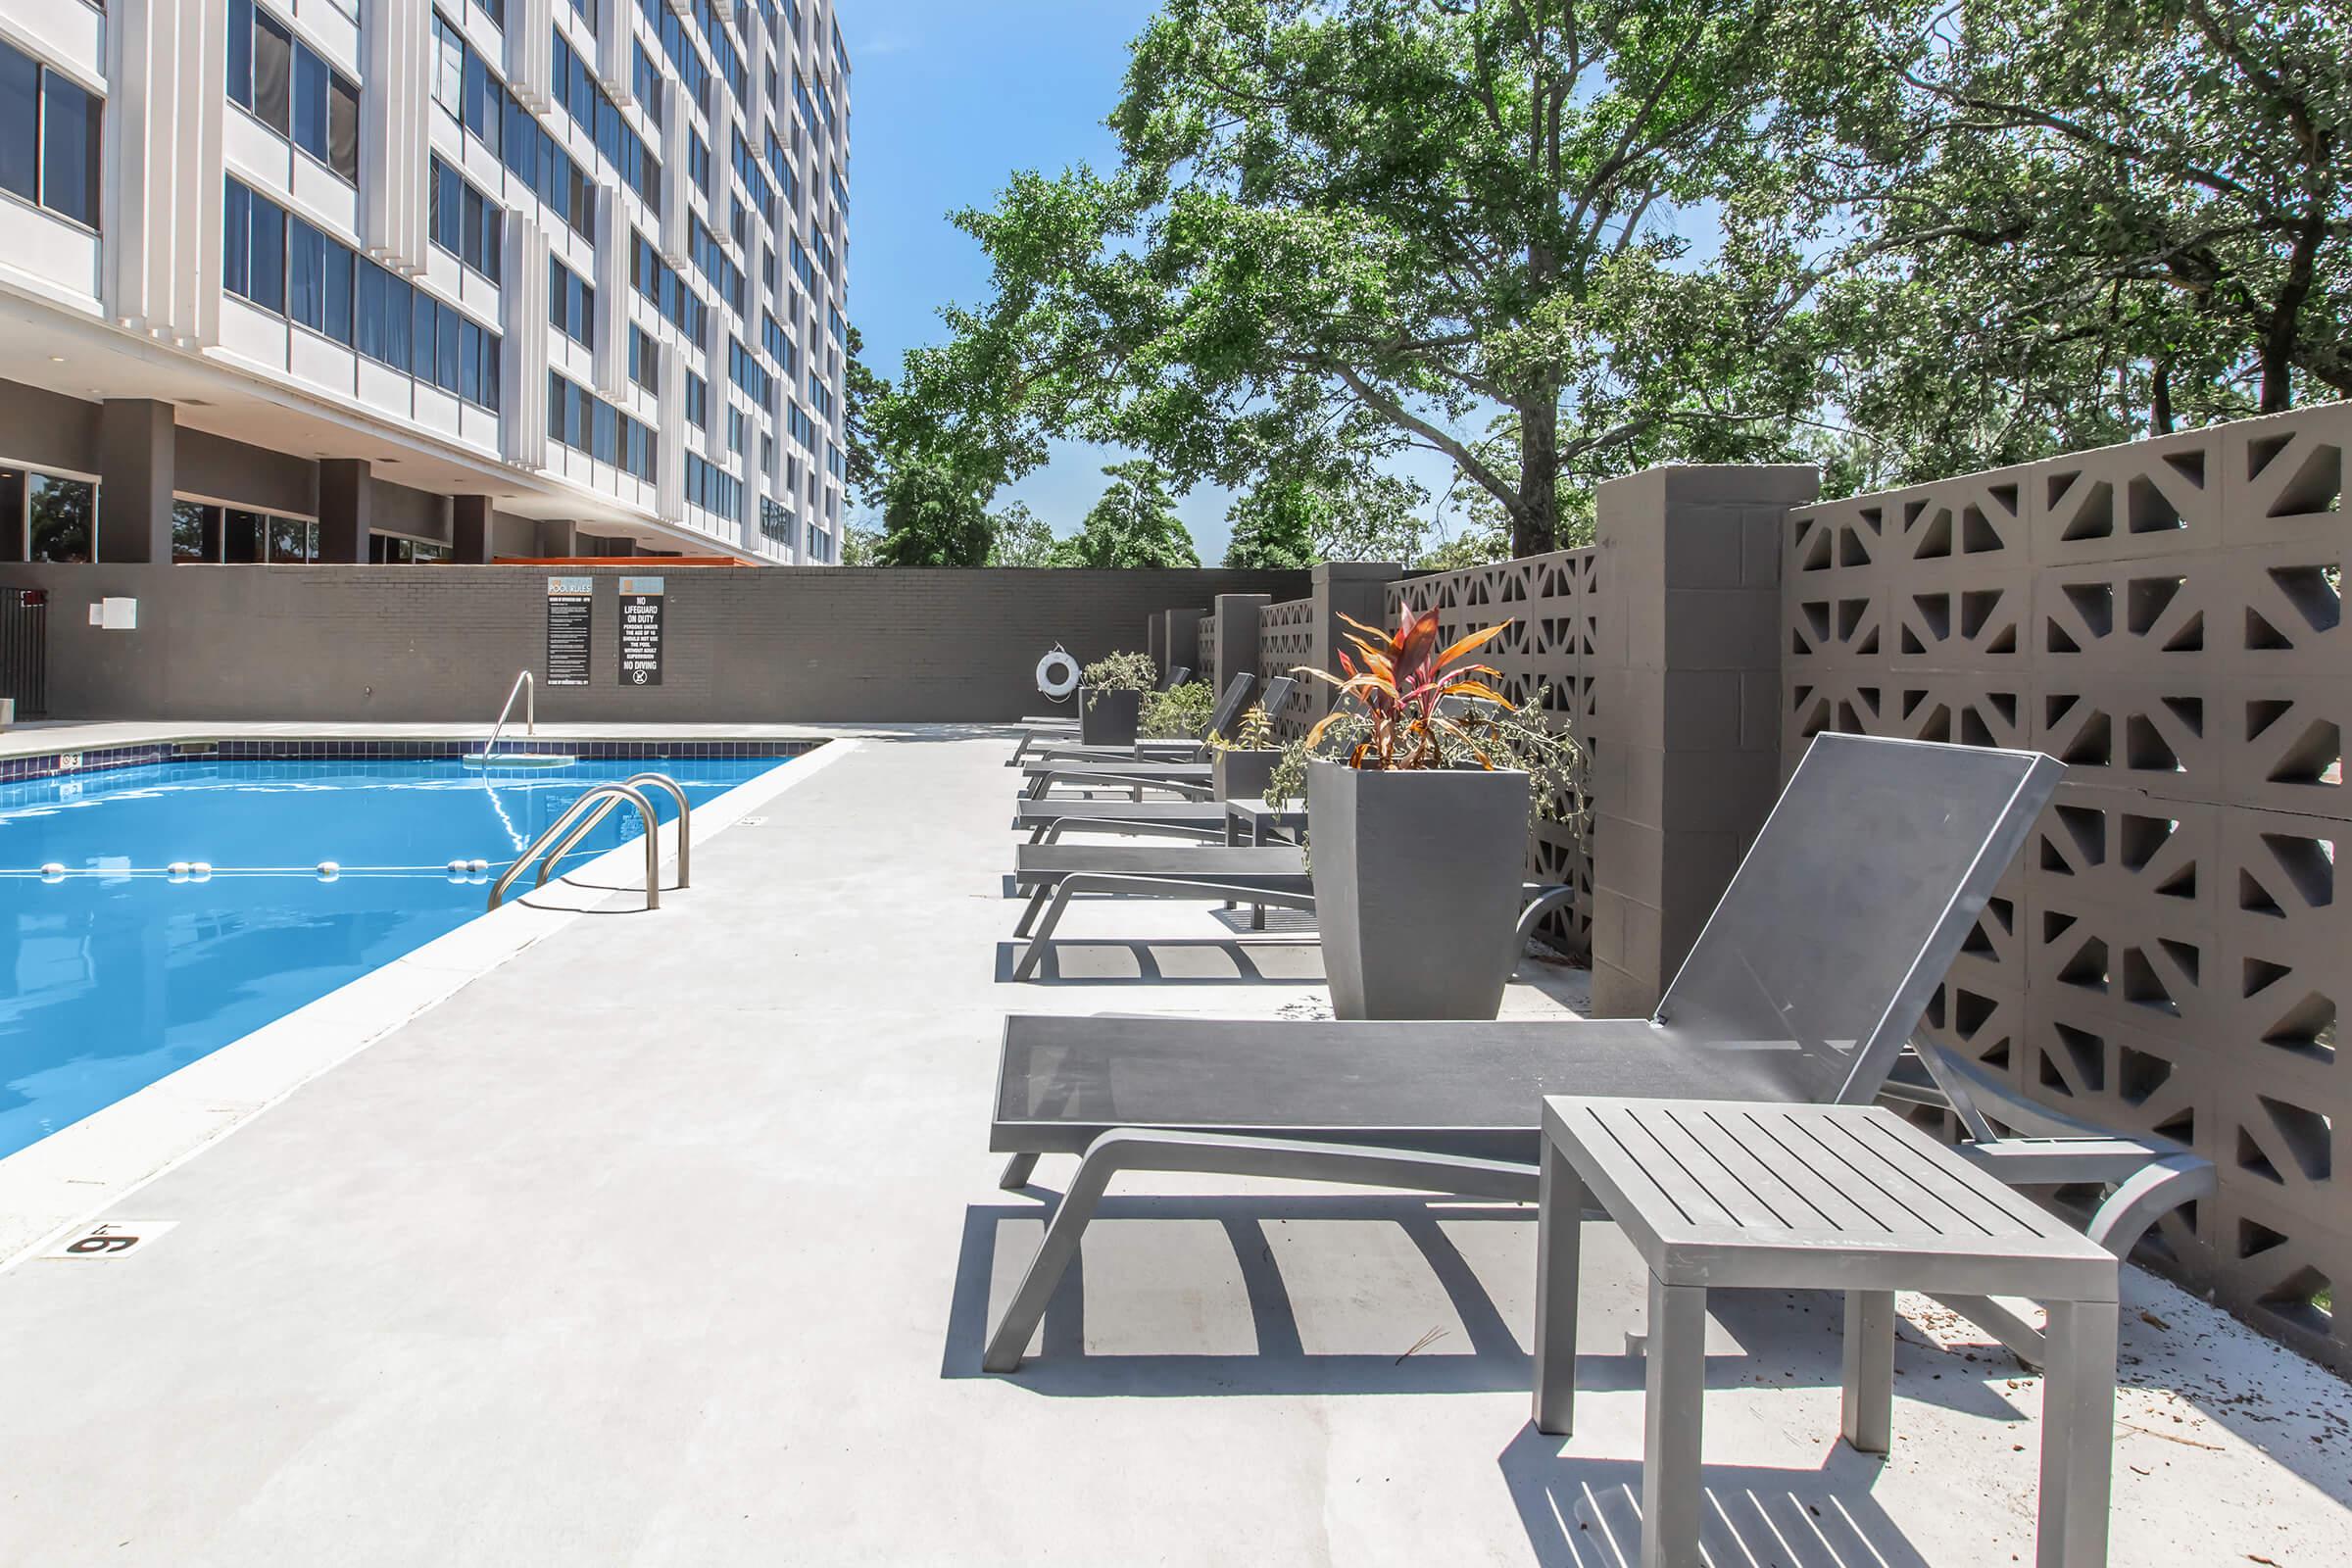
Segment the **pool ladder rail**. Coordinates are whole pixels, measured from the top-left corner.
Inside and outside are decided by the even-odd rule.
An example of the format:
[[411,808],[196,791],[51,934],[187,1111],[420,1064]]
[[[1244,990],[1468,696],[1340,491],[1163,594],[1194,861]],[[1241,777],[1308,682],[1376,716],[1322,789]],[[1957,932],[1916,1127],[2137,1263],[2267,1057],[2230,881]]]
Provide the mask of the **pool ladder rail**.
[[[497,763],[496,749],[508,724],[516,697],[522,697],[525,704],[525,735],[535,737],[535,681],[529,669],[520,670],[494,724],[492,736],[481,751],[467,754],[462,760],[466,766],[487,768]],[[558,766],[570,764],[575,759],[568,754],[510,751],[501,766]]]
[[650,771],[637,773],[622,781],[598,783],[582,793],[494,882],[488,895],[487,909],[499,909],[508,891],[529,866],[538,865],[533,889],[544,886],[552,868],[612,810],[624,803],[637,807],[643,820],[646,866],[646,907],[650,910],[661,907],[659,816],[643,787],[662,790],[671,796],[678,808],[678,889],[690,884],[691,847],[691,806],[681,786],[664,774]]

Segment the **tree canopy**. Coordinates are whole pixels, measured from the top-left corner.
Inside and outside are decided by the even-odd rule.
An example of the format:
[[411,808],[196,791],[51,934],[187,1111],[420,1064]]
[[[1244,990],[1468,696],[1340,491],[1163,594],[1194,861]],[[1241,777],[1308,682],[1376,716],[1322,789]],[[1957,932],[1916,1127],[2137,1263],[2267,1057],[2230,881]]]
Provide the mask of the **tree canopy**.
[[1054,565],[1096,567],[1193,567],[1200,564],[1190,534],[1176,513],[1163,470],[1148,458],[1108,466],[1102,471],[1112,481],[1087,515],[1078,535],[1055,542],[1049,561]]
[[1211,481],[1235,491],[1233,562],[1401,555],[1427,504],[1379,485],[1414,447],[1450,461],[1466,515],[1447,550],[1527,554],[1585,540],[1596,481],[1662,461],[1819,460],[1831,493],[1967,470],[2352,391],[2351,0],[1166,0],[1138,36],[1110,122],[1119,151],[1112,168],[1013,172],[993,207],[955,215],[989,260],[987,297],[943,311],[949,338],[911,353],[873,419],[885,458],[941,464],[980,499],[1045,461],[1049,439],[1076,438],[1143,452],[1166,488]]

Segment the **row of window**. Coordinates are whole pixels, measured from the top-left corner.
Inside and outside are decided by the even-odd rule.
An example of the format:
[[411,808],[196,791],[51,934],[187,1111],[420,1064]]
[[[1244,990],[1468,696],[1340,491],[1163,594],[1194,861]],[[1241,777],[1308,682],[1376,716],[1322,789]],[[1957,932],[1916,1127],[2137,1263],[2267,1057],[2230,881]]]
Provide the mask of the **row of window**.
[[770,400],[771,382],[769,373],[740,340],[731,337],[729,341],[729,368],[731,380],[760,406],[765,407]]
[[502,341],[497,333],[345,246],[232,177],[225,182],[222,279],[224,290],[494,414],[501,409]]
[[690,340],[700,342],[704,338],[706,304],[685,279],[661,257],[657,249],[642,231],[632,231],[631,285]]
[[0,41],[0,188],[92,229],[99,228],[100,156],[103,101],[29,56]]
[[649,206],[660,207],[661,162],[595,79],[592,70],[558,30],[553,40],[555,92],[576,123],[589,133],[599,149]]
[[740,509],[741,481],[724,469],[694,453],[685,454],[685,502],[708,512],[729,517],[737,516]]
[[428,193],[428,230],[432,240],[495,285],[501,282],[505,210],[436,157],[431,158]]
[[436,11],[432,19],[433,97],[477,141],[578,235],[594,242],[595,183],[526,109],[514,99],[464,36]]
[[359,180],[359,87],[294,35],[288,26],[250,0],[229,0],[225,88],[230,99],[352,184]]
[[728,257],[720,243],[699,218],[690,219],[689,239],[689,257],[717,293],[729,303],[738,317],[747,315],[745,299],[746,284],[743,272]]
[[658,442],[654,430],[558,372],[549,372],[549,438],[652,484],[656,482]]

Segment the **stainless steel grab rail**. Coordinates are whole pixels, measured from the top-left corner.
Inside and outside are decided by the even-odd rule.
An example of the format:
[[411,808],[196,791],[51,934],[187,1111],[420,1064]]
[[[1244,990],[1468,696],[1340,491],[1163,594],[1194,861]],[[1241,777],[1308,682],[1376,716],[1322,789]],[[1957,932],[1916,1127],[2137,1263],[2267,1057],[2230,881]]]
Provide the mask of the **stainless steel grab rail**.
[[[672,778],[658,772],[647,771],[635,774],[620,782],[627,787],[651,786],[666,791],[677,804],[680,831],[678,848],[679,889],[690,884],[691,836],[691,806],[683,789]],[[544,886],[550,872],[572,848],[598,825],[619,803],[619,796],[607,796],[595,810],[584,817],[541,858],[534,886]]]
[[608,799],[624,800],[638,807],[645,824],[646,893],[648,910],[659,908],[659,818],[650,801],[642,792],[624,783],[599,783],[583,793],[546,831],[542,832],[492,885],[486,907],[497,910],[507,891],[548,844],[598,804]]
[[488,763],[505,727],[517,694],[525,695],[526,716],[526,735],[535,735],[535,682],[530,670],[520,670],[494,726],[493,734],[480,755],[483,763]]

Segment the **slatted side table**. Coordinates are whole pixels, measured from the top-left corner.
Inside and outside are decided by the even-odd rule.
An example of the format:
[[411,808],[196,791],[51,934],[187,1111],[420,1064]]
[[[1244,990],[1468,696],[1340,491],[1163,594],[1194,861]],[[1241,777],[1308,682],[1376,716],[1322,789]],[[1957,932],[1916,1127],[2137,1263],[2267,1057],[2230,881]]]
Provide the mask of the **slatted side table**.
[[1844,1290],[1843,1435],[1858,1450],[1886,1452],[1891,1427],[1893,1292],[2033,1297],[2050,1309],[2036,1563],[2042,1568],[2095,1568],[2106,1563],[2119,1266],[2114,1256],[1883,1107],[1557,1097],[1544,1100],[1536,1350],[1535,1425],[1545,1434],[1571,1431],[1581,1213],[1596,1201],[1635,1244],[1649,1271],[1642,1563],[1647,1568],[1699,1563],[1704,1309],[1710,1287]]

